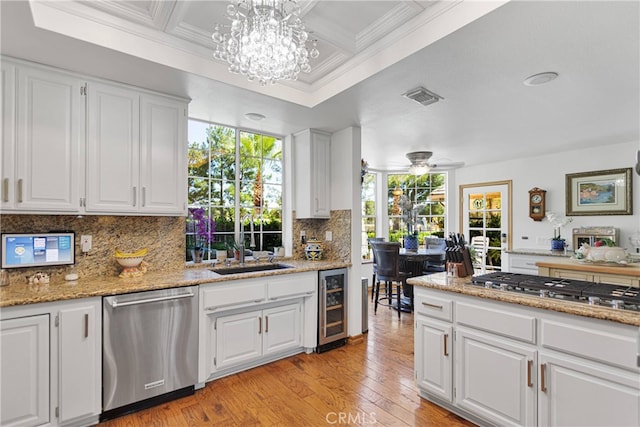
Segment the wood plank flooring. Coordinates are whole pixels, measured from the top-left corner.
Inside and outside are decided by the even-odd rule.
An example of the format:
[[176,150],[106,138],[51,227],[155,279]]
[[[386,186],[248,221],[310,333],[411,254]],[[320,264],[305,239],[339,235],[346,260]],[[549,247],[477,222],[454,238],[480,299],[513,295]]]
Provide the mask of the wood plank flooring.
[[403,313],[399,321],[395,311],[387,307],[379,307],[377,315],[373,315],[373,305],[370,301],[369,331],[359,343],[347,345],[321,354],[301,354],[211,382],[193,395],[102,423],[102,427],[171,426],[309,426],[344,425],[379,426],[474,426],[472,424],[447,411],[420,398],[413,378],[413,314]]

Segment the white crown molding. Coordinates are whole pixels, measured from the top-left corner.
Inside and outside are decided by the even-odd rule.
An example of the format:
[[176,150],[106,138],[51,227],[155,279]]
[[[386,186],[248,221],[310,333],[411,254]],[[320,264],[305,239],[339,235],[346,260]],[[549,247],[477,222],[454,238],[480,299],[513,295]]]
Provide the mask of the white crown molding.
[[396,6],[386,14],[375,21],[365,29],[356,34],[355,39],[356,51],[360,51],[366,48],[381,39],[387,34],[404,25],[407,21],[416,16],[421,12],[408,4],[404,3]]
[[[30,5],[34,22],[37,27],[184,71],[308,107],[312,107],[330,98],[454,31],[502,5],[509,0],[483,1],[460,1],[453,2],[445,1],[437,3],[412,19],[395,31],[351,58],[347,62],[310,84],[300,81],[261,86],[247,81],[244,76],[228,73],[226,64],[212,60],[210,48],[203,44],[203,31],[197,31],[178,20],[174,21],[158,18],[158,22],[166,22],[166,26],[174,26],[169,30],[185,38],[163,32],[156,27],[129,21],[78,2],[50,2],[31,1]],[[342,51],[330,56],[319,68],[313,76],[320,75],[320,71],[335,67],[340,58],[346,58],[349,51]],[[166,17],[167,10],[160,11],[156,8],[156,13]],[[176,6],[178,14],[182,10],[179,2]]]

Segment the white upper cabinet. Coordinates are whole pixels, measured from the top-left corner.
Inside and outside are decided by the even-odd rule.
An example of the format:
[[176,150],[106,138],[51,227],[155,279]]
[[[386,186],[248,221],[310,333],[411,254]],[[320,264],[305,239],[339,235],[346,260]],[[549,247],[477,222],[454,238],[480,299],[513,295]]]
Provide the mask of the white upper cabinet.
[[144,94],[141,99],[141,144],[140,177],[140,211],[146,214],[153,213],[161,213],[182,215],[186,213],[187,169],[186,155],[187,147],[187,132],[186,128],[187,114],[187,107],[186,103],[163,97]]
[[182,215],[186,213],[186,140],[186,114],[187,106],[185,102],[166,97],[152,95],[117,86],[90,82],[88,86],[87,119],[88,126],[87,157],[87,189],[86,210],[93,213],[136,214],[169,214]]
[[330,218],[330,158],[331,134],[309,129],[298,133],[293,136],[294,168],[294,204],[297,218]]
[[[75,77],[47,70],[20,66],[16,71],[16,92],[11,92],[10,83],[11,77],[8,65],[3,72],[3,85],[7,90],[2,97],[17,95],[14,104],[9,106],[9,98],[3,98],[3,118],[8,117],[8,129],[3,129],[3,210],[69,212],[80,212],[80,196],[82,189],[82,152],[84,141],[84,98],[81,94],[83,82]],[[11,120],[11,110],[15,105],[16,121]],[[16,122],[14,141],[10,127]]]
[[136,212],[139,169],[140,134],[139,130],[140,112],[139,93],[132,90],[99,83],[89,82],[87,88],[87,172],[86,207],[87,212]]
[[15,204],[15,199],[13,181],[14,177],[16,136],[15,138],[15,76],[16,70],[15,66],[3,61],[0,65],[1,69],[0,102],[0,107],[2,110],[2,119],[0,123],[2,142],[0,146],[0,152],[1,156],[0,165],[0,176],[2,180],[0,188],[0,206],[4,209],[12,208]]
[[126,215],[186,215],[187,187],[187,102],[183,99],[162,95],[115,83],[98,81],[17,60],[2,60],[2,117],[1,204],[3,212],[64,214],[73,213]]

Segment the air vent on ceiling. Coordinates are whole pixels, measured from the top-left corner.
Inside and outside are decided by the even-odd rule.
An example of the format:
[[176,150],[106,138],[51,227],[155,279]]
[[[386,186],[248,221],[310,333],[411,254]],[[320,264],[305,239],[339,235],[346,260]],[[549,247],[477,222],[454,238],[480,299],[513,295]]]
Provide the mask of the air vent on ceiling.
[[422,87],[418,87],[407,92],[402,95],[407,98],[415,101],[421,104],[426,106],[439,101],[442,97]]

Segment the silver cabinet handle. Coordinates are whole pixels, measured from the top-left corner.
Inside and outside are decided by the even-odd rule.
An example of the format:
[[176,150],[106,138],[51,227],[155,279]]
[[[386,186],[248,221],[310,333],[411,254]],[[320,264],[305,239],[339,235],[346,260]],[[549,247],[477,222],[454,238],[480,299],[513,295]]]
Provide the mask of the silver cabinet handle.
[[448,334],[444,334],[443,338],[444,350],[444,356],[449,356],[448,350],[447,348]]
[[545,378],[546,374],[546,364],[541,364],[540,367],[541,371],[540,372],[540,377],[541,381],[540,388],[541,391],[546,393],[547,391]]
[[2,194],[2,198],[3,202],[8,202],[9,200],[9,178],[5,178],[3,179]]
[[144,207],[146,206],[146,187],[142,187],[142,193],[141,197],[142,201],[141,202],[141,206]]
[[84,317],[84,326],[85,332],[84,337],[87,338],[88,338],[89,334],[89,314],[85,314]]
[[23,188],[22,185],[23,181],[24,180],[20,179],[18,181],[18,203],[22,203],[23,201],[23,196],[22,192]]
[[441,305],[437,305],[424,302],[422,302],[422,305],[433,308],[441,310],[443,309],[443,306]]
[[135,185],[133,188],[133,206],[135,207],[137,203],[137,189]]
[[532,376],[532,370],[533,360],[528,360],[527,363],[527,386],[529,387],[533,387]]
[[258,334],[260,335],[262,332],[262,317],[260,317],[258,318],[259,322],[259,327]]
[[268,316],[265,316],[265,333],[268,333]]

